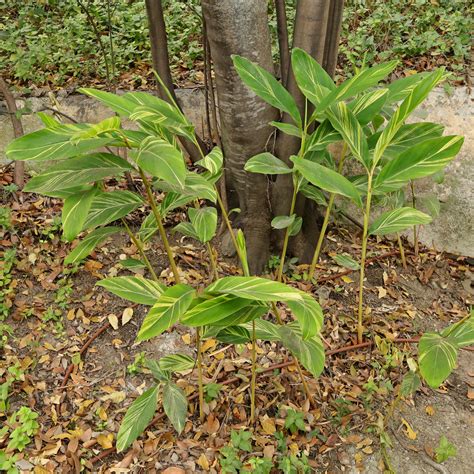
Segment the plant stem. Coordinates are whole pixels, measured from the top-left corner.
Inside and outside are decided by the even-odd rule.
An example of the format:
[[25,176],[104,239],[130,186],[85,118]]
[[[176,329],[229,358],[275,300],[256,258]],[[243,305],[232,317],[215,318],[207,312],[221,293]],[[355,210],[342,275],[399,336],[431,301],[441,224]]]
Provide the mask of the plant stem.
[[397,239],[400,252],[401,259],[404,269],[407,269],[407,264],[404,250],[403,243],[402,241],[399,233],[397,233]]
[[[286,228],[284,239],[282,251],[279,268],[278,267],[277,281],[281,282],[282,280],[284,263],[289,239],[290,235],[290,231],[291,225]],[[292,198],[289,214],[290,216],[293,215],[296,201],[297,193],[297,187],[295,184],[294,186]]]
[[255,319],[252,322],[252,366],[251,389],[251,404],[250,419],[250,423],[253,424],[255,420],[255,401],[256,379],[256,330]]
[[362,246],[360,269],[359,299],[358,306],[358,325],[357,327],[358,343],[362,343],[363,339],[363,302],[364,282],[365,266],[367,246],[368,236],[368,231],[370,214],[372,190],[372,172],[370,172],[368,176],[366,207],[364,215]]
[[210,263],[212,274],[211,280],[217,280],[218,278],[218,273],[216,260],[213,251],[212,247],[209,241],[206,244],[209,256]]
[[[414,228],[413,229],[414,247],[415,257],[418,257],[419,251],[418,233],[418,229],[416,225],[412,227]],[[410,184],[412,196],[412,205],[415,210],[416,208],[416,199],[414,186],[414,182],[410,180]]]
[[139,169],[140,174],[145,187],[149,203],[152,209],[158,228],[161,238],[167,254],[174,278],[176,284],[179,284],[181,282],[179,274],[174,257],[174,255],[169,243],[164,226],[163,227],[162,217],[159,211],[154,198],[149,182],[142,169]]
[[144,261],[144,262],[151,274],[153,279],[158,282],[159,280],[151,264],[144,251],[143,245],[137,238],[131,230],[124,218],[121,219],[121,220],[130,238],[134,244],[137,248],[140,254]]
[[196,341],[197,357],[198,379],[199,403],[199,413],[200,421],[203,422],[204,420],[204,395],[203,376],[202,353],[201,346],[201,342],[200,329],[198,326],[196,329]]
[[[328,205],[327,206],[323,223],[313,257],[307,279],[309,282],[313,277],[315,272],[316,266],[319,260],[320,254],[324,240],[332,209],[335,198],[335,194],[331,193],[329,197]],[[338,173],[341,173],[343,166],[347,149],[346,143],[344,142],[338,166]]]

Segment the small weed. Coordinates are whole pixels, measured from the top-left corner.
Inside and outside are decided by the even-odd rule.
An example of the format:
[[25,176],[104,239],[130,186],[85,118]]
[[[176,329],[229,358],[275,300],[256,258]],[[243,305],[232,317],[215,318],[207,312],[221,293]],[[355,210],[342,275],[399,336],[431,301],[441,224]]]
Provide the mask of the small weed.
[[438,446],[435,450],[435,458],[438,463],[442,463],[452,457],[456,456],[457,452],[457,448],[443,435],[440,440]]
[[222,384],[210,383],[204,386],[205,400],[208,403],[217,398],[222,388]]
[[293,434],[297,433],[299,430],[304,432],[306,428],[304,420],[304,415],[302,412],[291,409],[288,409],[287,414],[285,421],[284,427],[287,429]]
[[252,451],[252,446],[251,441],[252,437],[252,433],[248,431],[242,429],[238,431],[233,430],[231,433],[231,442],[233,447],[240,450],[250,452]]

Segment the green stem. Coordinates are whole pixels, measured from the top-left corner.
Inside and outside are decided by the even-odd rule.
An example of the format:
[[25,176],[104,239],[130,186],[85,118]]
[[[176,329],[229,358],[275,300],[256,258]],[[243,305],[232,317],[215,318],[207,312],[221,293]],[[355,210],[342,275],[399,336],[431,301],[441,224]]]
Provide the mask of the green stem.
[[174,255],[169,243],[164,226],[163,225],[162,217],[156,204],[149,182],[142,169],[139,169],[140,174],[146,190],[147,197],[156,221],[161,238],[166,251],[171,268],[176,284],[179,284],[181,282],[179,274],[174,257]]
[[402,241],[399,233],[397,233],[397,239],[400,252],[401,259],[404,269],[407,269],[407,264],[404,250],[403,243]]
[[372,172],[370,172],[368,176],[366,208],[364,215],[362,246],[360,269],[359,297],[358,308],[358,325],[357,327],[358,343],[362,343],[363,339],[363,298],[364,286],[365,266],[368,236],[368,232],[370,215],[372,191]]
[[[282,280],[284,263],[289,239],[290,235],[290,231],[291,225],[286,228],[284,239],[282,251],[279,268],[278,267],[277,281],[281,282]],[[293,215],[296,202],[297,192],[297,187],[295,184],[294,186],[292,198],[289,214],[290,216]]]
[[216,280],[219,278],[218,273],[216,260],[213,251],[212,247],[209,241],[206,244],[209,256],[210,263],[212,274],[212,280]]
[[196,329],[196,341],[197,357],[198,379],[199,403],[199,413],[200,421],[203,422],[204,420],[204,396],[203,373],[202,355],[201,344],[201,340],[200,329],[198,326]]
[[130,238],[138,250],[153,279],[158,282],[159,280],[151,264],[144,251],[143,245],[136,237],[131,230],[124,218],[121,219],[121,220]]
[[[418,233],[418,229],[416,225],[414,226],[413,227],[414,249],[415,257],[418,257],[419,250]],[[412,196],[412,205],[415,210],[416,208],[416,199],[414,186],[414,182],[410,180],[410,184]]]
[[[309,282],[313,277],[315,272],[316,266],[319,260],[320,254],[324,240],[332,209],[335,198],[335,194],[331,193],[329,197],[328,206],[327,206],[323,223],[313,257],[307,279]],[[342,149],[341,155],[338,166],[338,173],[341,173],[345,159],[345,157],[347,150],[347,146],[345,142]]]

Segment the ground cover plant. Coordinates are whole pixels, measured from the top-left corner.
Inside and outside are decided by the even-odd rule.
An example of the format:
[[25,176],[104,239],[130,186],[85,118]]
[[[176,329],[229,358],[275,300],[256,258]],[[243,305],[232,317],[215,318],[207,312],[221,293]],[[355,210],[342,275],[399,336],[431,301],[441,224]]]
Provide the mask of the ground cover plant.
[[[81,265],[104,241],[121,233],[126,234],[138,257],[121,266],[146,269],[147,276],[104,274],[97,285],[135,305],[150,306],[137,332],[138,343],[163,337],[177,322],[195,337],[195,358],[181,353],[147,361],[145,365],[155,380],[128,408],[119,428],[115,448],[108,433],[97,442],[107,450],[126,451],[154,421],[159,398],[165,413],[178,433],[190,429],[186,419],[196,413],[212,433],[215,416],[209,407],[223,396],[204,382],[203,347],[210,341],[221,342],[236,353],[247,345],[251,370],[246,380],[249,397],[239,396],[233,405],[242,422],[239,430],[232,431],[230,445],[220,447],[220,468],[225,472],[272,469],[265,457],[242,458],[242,452],[252,451],[253,434],[250,430],[258,422],[276,439],[280,452],[273,465],[284,472],[306,472],[310,469],[306,453],[290,451],[266,412],[257,402],[257,381],[260,357],[266,357],[265,348],[286,349],[294,358],[283,363],[295,367],[305,394],[302,405],[314,403],[305,369],[317,380],[324,371],[323,310],[310,290],[315,276],[314,265],[307,270],[302,288],[283,281],[288,237],[299,233],[302,222],[291,210],[288,216],[277,216],[272,224],[286,233],[275,280],[250,275],[243,232],[234,233],[216,184],[223,167],[222,153],[217,147],[189,169],[178,143],[178,136],[196,141],[193,127],[176,105],[138,91],[119,95],[87,88],[82,91],[106,104],[117,114],[97,124],[65,124],[41,113],[45,128],[11,142],[7,151],[11,159],[54,162],[44,172],[31,178],[24,191],[62,200],[62,236],[67,243],[83,237],[64,259],[65,265]],[[419,339],[419,364],[393,347],[391,338],[366,341],[364,337],[364,281],[369,234],[382,235],[429,222],[430,216],[406,206],[388,211],[370,223],[372,199],[385,196],[409,184],[410,180],[436,173],[455,157],[463,140],[458,136],[444,137],[436,124],[405,125],[406,118],[443,76],[443,70],[407,78],[381,88],[376,87],[397,65],[393,62],[360,69],[352,78],[338,86],[303,50],[294,49],[292,58],[295,77],[308,102],[302,118],[290,95],[272,75],[244,58],[234,56],[234,63],[244,83],[264,99],[291,116],[294,124],[273,124],[286,132],[301,137],[301,148],[291,168],[267,152],[248,160],[246,171],[268,174],[291,173],[295,184],[293,202],[298,192],[327,204],[329,217],[335,194],[351,199],[363,215],[364,224],[359,261],[354,268],[360,271],[356,324],[353,342],[377,346],[386,360],[378,375],[406,363],[411,370],[399,388],[399,397],[408,397],[420,384],[419,373],[432,387],[439,387],[454,369],[459,350],[474,343],[474,316],[467,314],[440,333],[428,332]],[[206,268],[195,286],[179,267],[176,249],[165,226],[165,218],[186,205],[189,221],[181,221],[173,230],[201,244]],[[217,212],[212,204],[217,204],[235,247],[240,269],[223,273],[219,269],[211,242],[217,230]],[[306,432],[305,416],[288,396],[290,405],[282,408],[283,428],[287,437]],[[173,373],[192,371],[196,365],[198,409],[188,404],[185,391],[173,377]],[[341,160],[356,160],[363,174],[343,177],[342,169],[326,147],[333,142],[343,142]],[[375,393],[385,394],[393,387],[391,379],[370,376],[364,386],[367,405]],[[153,236],[158,235],[170,270],[160,274],[149,257]],[[24,411],[10,418],[13,428],[22,416],[29,428],[21,436],[33,436],[37,428],[34,414]],[[452,450],[445,441],[436,453],[438,459],[445,459]],[[138,130],[126,130],[120,124],[124,116],[136,122]],[[390,443],[384,423],[377,425],[381,443]],[[337,417],[347,417],[344,401],[335,404]],[[49,228],[41,238],[54,241],[58,229]],[[134,190],[125,189],[124,173],[131,173]],[[23,450],[24,444],[6,447],[6,453]],[[329,440],[318,432],[310,432],[310,439]],[[55,301],[61,305],[69,293],[63,290]],[[105,422],[108,416],[98,409],[98,417]],[[9,377],[7,389],[19,380]],[[140,210],[147,210],[138,220],[134,215]],[[109,325],[118,325],[113,318],[108,319]],[[124,311],[122,321],[131,317]]]
[[[0,69],[7,71],[10,77],[22,85],[43,85],[88,84],[107,81],[106,63],[116,79],[134,87],[145,87],[153,78],[150,67],[151,63],[145,7],[143,1],[99,0],[78,2],[71,0],[58,2],[50,0],[46,2],[22,1],[6,2],[1,6],[3,13],[0,25]],[[370,64],[391,59],[400,59],[399,68],[430,70],[438,66],[446,66],[462,79],[469,56],[472,25],[472,6],[465,0],[431,2],[424,0],[374,2],[355,0],[346,2],[341,40],[339,75],[351,76],[354,66],[360,67],[364,61]],[[203,55],[199,1],[170,1],[164,2],[168,33],[168,43],[176,80],[183,81],[201,82]],[[274,34],[274,51],[277,56],[276,23],[273,2],[269,2],[270,26]],[[97,50],[97,33],[91,25],[91,18],[102,39],[104,51]],[[288,18],[294,18],[294,0],[287,2]]]

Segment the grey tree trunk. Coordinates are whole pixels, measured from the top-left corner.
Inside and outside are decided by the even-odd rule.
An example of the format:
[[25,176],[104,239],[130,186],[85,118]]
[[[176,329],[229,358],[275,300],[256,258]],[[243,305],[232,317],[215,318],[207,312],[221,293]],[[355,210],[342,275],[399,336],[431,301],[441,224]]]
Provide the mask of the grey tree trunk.
[[344,0],[331,0],[328,18],[328,23],[325,46],[323,65],[324,68],[332,78],[334,76],[337,63],[340,37],[340,33],[342,22],[344,4]]
[[[293,42],[293,47],[298,47],[303,49],[322,64],[324,59],[325,41],[328,23],[328,16],[330,4],[330,0],[299,0],[297,4]],[[289,246],[290,253],[299,257],[301,262],[310,261],[312,253],[319,234],[320,222],[320,215],[314,203],[299,195],[296,204],[296,214],[303,218],[303,224],[300,234],[290,239]],[[279,175],[272,187],[272,200],[274,215],[288,215],[290,208],[291,197],[293,190],[293,185],[291,175]],[[279,158],[289,163],[289,157],[298,153],[300,142],[299,138],[279,133],[276,145],[276,153]],[[288,72],[287,88],[296,100],[302,116],[304,116],[305,100],[297,85],[290,68]],[[277,246],[280,245],[284,232],[280,231],[277,237]],[[283,122],[291,122],[290,117],[285,114],[282,119]]]
[[273,73],[270,34],[268,24],[266,0],[203,0],[202,5],[212,57],[216,74],[216,84],[226,171],[226,180],[229,190],[235,192],[241,212],[241,224],[244,229],[248,247],[249,264],[253,273],[261,272],[269,258],[270,222],[271,216],[268,191],[268,181],[266,176],[244,172],[243,168],[246,161],[251,157],[266,150],[273,130],[269,122],[278,118],[278,112],[260,99],[243,84],[233,66],[231,55],[236,54],[246,57]]

